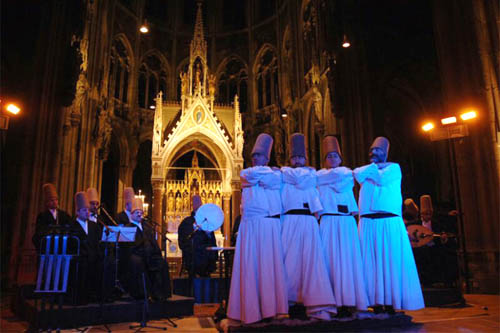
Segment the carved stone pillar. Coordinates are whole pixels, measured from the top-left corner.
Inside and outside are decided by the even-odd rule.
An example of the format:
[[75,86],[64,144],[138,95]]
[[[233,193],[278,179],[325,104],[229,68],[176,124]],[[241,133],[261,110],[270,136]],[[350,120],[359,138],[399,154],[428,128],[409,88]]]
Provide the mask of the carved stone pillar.
[[160,224],[161,228],[160,233],[161,231],[161,237],[158,238],[159,245],[162,249],[164,243],[166,230],[166,226],[162,218],[162,207],[163,187],[163,183],[159,181],[152,182],[153,191],[152,210],[151,208],[152,217],[152,221],[156,222],[156,223]]
[[231,214],[230,213],[230,206],[231,194],[225,193],[224,192],[223,199],[224,223],[223,225],[224,245],[225,246],[229,246],[230,244],[230,229],[231,225],[230,218]]
[[240,215],[241,194],[241,186],[239,181],[232,183],[232,211],[233,213],[231,226],[230,230],[232,230],[234,221],[238,215]]

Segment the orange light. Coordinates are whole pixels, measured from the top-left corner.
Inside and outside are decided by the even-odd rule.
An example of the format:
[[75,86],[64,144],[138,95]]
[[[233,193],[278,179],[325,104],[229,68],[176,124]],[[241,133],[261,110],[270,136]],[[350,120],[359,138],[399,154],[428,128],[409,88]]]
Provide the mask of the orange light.
[[351,45],[346,35],[344,35],[342,45],[342,47],[347,48],[349,48]]
[[424,124],[422,127],[423,130],[427,132],[428,131],[432,130],[434,128],[434,124],[431,122],[427,122],[429,123]]
[[139,30],[140,30],[141,33],[145,34],[149,32],[149,30],[148,26],[144,24],[144,25],[141,26]]
[[11,103],[7,105],[6,108],[7,111],[15,115],[19,113],[20,112],[20,108],[16,105],[12,103]]
[[468,120],[473,119],[477,117],[477,115],[476,111],[473,110],[466,112],[460,115],[461,119],[465,121]]
[[441,123],[444,125],[455,123],[457,122],[457,120],[455,116],[451,116],[453,117],[449,117],[441,119]]

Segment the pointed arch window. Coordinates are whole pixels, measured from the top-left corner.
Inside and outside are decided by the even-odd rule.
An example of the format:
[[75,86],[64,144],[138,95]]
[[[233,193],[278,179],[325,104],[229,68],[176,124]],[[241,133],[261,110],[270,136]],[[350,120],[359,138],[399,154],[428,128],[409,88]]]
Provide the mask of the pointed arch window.
[[167,98],[168,92],[168,85],[167,64],[163,61],[155,54],[151,54],[145,58],[143,63],[142,63],[139,71],[138,84],[138,104],[140,108],[148,109],[156,103],[155,99],[160,89],[163,93],[164,98]]
[[277,61],[275,53],[272,49],[267,49],[257,60],[258,64],[256,76],[257,80],[257,93],[258,107],[259,109],[276,103],[279,98],[277,88],[278,84],[277,65]]
[[109,68],[109,78],[108,95],[114,97],[116,101],[126,104],[128,103],[129,73],[130,66],[129,63],[129,56],[123,43],[119,38],[113,42],[111,53]]
[[246,67],[240,60],[234,58],[227,63],[223,71],[219,76],[218,81],[218,87],[217,102],[228,104],[233,101],[236,94],[239,96],[240,106],[240,112],[245,112],[248,99],[248,83],[247,85],[248,77]]

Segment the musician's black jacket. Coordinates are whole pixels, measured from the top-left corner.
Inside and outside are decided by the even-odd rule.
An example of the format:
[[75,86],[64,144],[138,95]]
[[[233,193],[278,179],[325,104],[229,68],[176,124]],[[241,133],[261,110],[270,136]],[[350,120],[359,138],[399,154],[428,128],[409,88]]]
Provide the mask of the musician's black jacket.
[[136,227],[136,232],[135,241],[124,248],[127,258],[126,260],[129,268],[128,273],[128,288],[132,297],[141,299],[140,298],[144,297],[142,280],[143,272],[145,278],[146,288],[150,296],[159,299],[164,299],[171,296],[170,285],[170,281],[167,262],[163,259],[161,250],[155,238],[155,232],[151,226],[143,222],[142,224],[142,230],[132,223],[126,224],[126,227]]
[[70,215],[63,210],[57,209],[57,222],[54,218],[51,212],[47,209],[37,215],[36,221],[35,232],[32,238],[33,243],[38,252],[40,249],[40,241],[42,237],[46,235],[49,231],[49,226],[54,225],[59,225],[63,226],[66,225],[70,225],[72,219]]
[[128,217],[128,216],[125,211],[121,211],[121,212],[117,214],[116,219],[116,223],[120,225],[126,225],[131,223]]
[[186,217],[181,223],[178,229],[178,238],[179,246],[182,251],[183,266],[189,273],[193,272],[197,275],[203,276],[207,276],[216,269],[217,252],[213,251],[207,251],[206,247],[216,247],[216,242],[215,235],[212,231],[208,233],[202,230],[198,230],[194,232],[193,225],[195,221],[194,216],[195,212],[192,212],[191,216]]

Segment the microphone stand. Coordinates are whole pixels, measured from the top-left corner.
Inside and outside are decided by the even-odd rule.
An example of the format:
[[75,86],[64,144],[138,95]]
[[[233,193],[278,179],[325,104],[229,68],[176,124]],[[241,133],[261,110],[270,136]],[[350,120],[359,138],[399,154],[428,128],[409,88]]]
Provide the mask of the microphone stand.
[[[122,287],[118,277],[119,255],[119,245],[120,229],[118,229],[118,232],[116,236],[115,245],[115,275],[114,288],[119,290],[123,295],[125,292],[124,288]],[[99,209],[103,211],[109,220],[116,226],[118,226],[118,224],[104,207],[105,206],[101,205],[100,204]],[[100,221],[106,228],[107,231],[110,231],[110,228],[101,221]]]

